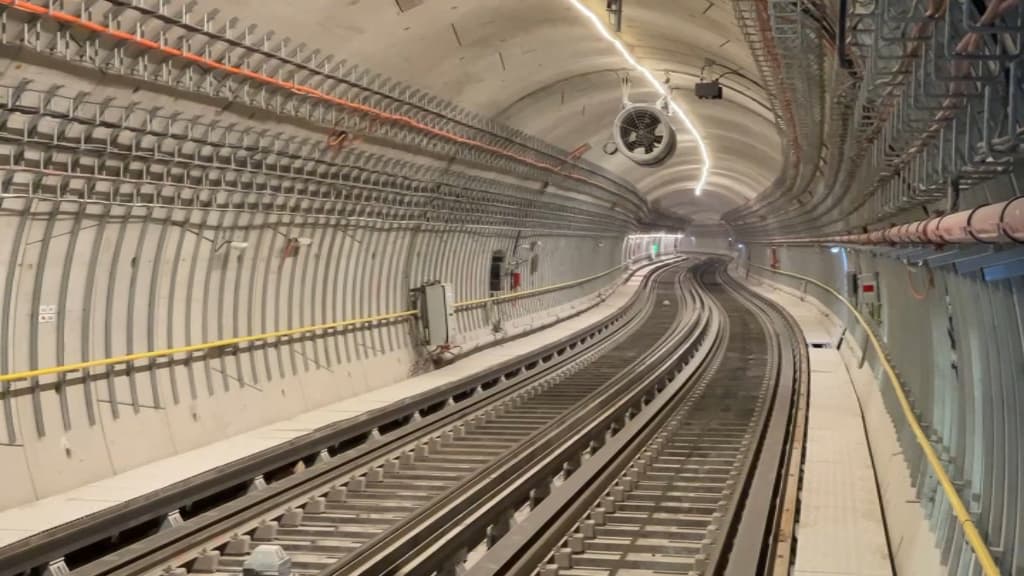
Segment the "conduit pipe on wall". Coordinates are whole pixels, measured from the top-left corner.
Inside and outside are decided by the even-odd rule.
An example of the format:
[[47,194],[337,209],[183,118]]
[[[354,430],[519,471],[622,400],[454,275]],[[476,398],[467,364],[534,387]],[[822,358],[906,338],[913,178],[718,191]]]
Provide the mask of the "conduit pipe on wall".
[[287,81],[241,66],[232,65],[197,54],[152,41],[135,34],[106,26],[66,12],[59,11],[24,0],[0,0],[0,7],[6,7],[37,16],[43,17],[64,25],[77,26],[89,31],[121,42],[125,42],[200,66],[247,79],[319,100],[381,120],[408,126],[419,131],[457,143],[477,148],[551,173],[587,183],[615,194],[615,190],[593,179],[572,172],[571,168],[579,168],[579,164],[563,161],[556,164],[539,160],[510,151],[503,148],[428,125],[414,118],[381,110],[368,105],[336,97],[308,86]]
[[813,238],[796,238],[773,240],[770,244],[855,244],[868,245],[891,244],[975,244],[1024,243],[1024,196],[1019,196],[1008,201],[987,205],[946,215],[865,233]]
[[[35,369],[0,375],[0,382],[14,382],[48,375],[75,372],[92,368],[132,363],[141,360],[172,357],[178,355],[209,351],[244,344],[290,337],[315,335],[319,332],[361,327],[372,324],[406,319],[418,316],[419,312],[415,310],[408,310],[369,317],[326,323],[251,335],[230,338],[172,348],[140,352],[119,356],[85,361],[71,364]],[[459,311],[490,302],[497,303],[534,296],[581,285],[627,267],[628,263],[623,263],[602,272],[586,277],[539,288],[473,300],[454,303],[454,308]]]

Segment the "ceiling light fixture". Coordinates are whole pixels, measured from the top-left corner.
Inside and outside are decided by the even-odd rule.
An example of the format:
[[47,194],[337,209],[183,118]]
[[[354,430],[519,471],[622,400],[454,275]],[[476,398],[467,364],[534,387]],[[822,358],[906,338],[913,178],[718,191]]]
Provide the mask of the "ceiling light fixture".
[[630,65],[642,74],[657,92],[666,97],[674,114],[681,118],[684,124],[697,143],[703,160],[701,175],[695,189],[695,195],[700,195],[707,180],[710,169],[710,158],[705,144],[693,123],[680,106],[672,99],[670,91],[665,85],[658,81],[650,70],[640,64],[632,55],[622,42],[613,36],[602,22],[600,18],[578,0],[568,0],[577,10],[587,18],[604,38],[613,45]]
[[686,234],[653,233],[654,234],[633,234],[628,236],[627,239],[638,239],[661,238],[686,238]]

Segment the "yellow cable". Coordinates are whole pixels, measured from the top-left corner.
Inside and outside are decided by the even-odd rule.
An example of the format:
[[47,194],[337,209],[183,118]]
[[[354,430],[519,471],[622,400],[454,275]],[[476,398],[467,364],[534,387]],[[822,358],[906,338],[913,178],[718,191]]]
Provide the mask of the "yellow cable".
[[[20,381],[47,375],[73,372],[92,368],[131,363],[140,360],[174,356],[178,354],[192,353],[257,341],[293,336],[322,330],[339,329],[358,325],[418,316],[418,311],[405,311],[364,318],[355,319],[232,338],[166,349],[142,352],[108,358],[5,374],[0,374],[0,382]],[[527,291],[456,303],[455,308],[463,308],[492,301],[500,301],[533,295],[544,292],[548,292],[587,282],[621,269],[626,264],[621,264],[608,270],[589,277]]]
[[758,268],[779,274],[796,278],[815,284],[835,296],[852,312],[867,335],[888,377],[905,416],[915,436],[950,503],[956,517],[960,523],[966,539],[975,553],[986,576],[1000,576],[1000,572],[986,544],[941,463],[939,458],[920,425],[903,390],[896,372],[888,360],[878,339],[859,311],[843,296],[833,288],[813,278],[755,264],[751,264]]
[[141,352],[109,358],[92,360],[78,363],[0,375],[0,382],[23,380],[51,374],[64,373],[98,367],[133,362],[139,360],[170,356],[225,347],[250,342],[290,336],[321,330],[343,328],[355,325],[409,317],[417,315],[417,311],[406,311],[365,318],[315,325],[266,333],[232,338],[160,350]]

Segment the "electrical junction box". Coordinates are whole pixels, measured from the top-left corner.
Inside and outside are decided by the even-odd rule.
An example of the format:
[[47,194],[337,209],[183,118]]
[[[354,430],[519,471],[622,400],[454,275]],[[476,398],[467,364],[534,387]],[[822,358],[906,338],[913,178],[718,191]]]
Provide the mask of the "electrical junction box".
[[699,82],[695,84],[695,94],[698,99],[717,100],[722,99],[723,95],[722,85],[717,80],[713,80],[708,82]]
[[857,275],[857,295],[859,304],[875,304],[879,303],[879,294],[878,277],[877,272]]
[[455,330],[455,302],[453,288],[451,284],[436,282],[422,285],[418,290],[418,308],[424,343],[432,348],[450,343]]

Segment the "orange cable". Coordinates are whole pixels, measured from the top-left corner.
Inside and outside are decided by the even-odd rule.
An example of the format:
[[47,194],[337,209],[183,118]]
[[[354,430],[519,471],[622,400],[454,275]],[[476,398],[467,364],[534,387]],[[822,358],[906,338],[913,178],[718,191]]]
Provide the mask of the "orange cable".
[[407,125],[416,129],[460,143],[469,145],[555,173],[592,184],[609,191],[613,191],[593,179],[563,171],[559,165],[550,164],[506,151],[498,147],[432,127],[412,118],[387,112],[362,104],[330,95],[310,87],[280,80],[246,68],[233,66],[192,53],[161,44],[126,32],[110,28],[65,12],[57,11],[22,0],[0,0],[0,4],[24,12],[48,17],[59,22],[79,26],[96,33],[131,43],[175,57],[190,61],[205,67],[244,77],[354,110],[380,119]]

